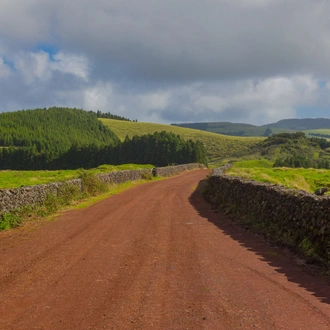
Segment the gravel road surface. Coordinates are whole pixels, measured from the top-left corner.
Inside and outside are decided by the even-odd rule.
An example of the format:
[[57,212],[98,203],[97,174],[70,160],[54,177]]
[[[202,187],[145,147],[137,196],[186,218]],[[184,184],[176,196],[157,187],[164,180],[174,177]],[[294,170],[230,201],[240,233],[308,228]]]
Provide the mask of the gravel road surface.
[[287,251],[271,247],[259,237],[235,225],[223,214],[214,212],[196,188],[207,175],[208,170],[195,170],[169,179],[138,185],[127,191],[111,197],[85,209],[64,212],[56,221],[30,224],[19,229],[0,233],[0,329],[79,330],[117,329],[121,330],[140,329],[205,329],[209,330],[258,329],[283,329],[330,330],[330,288],[329,281],[313,274],[296,258]]

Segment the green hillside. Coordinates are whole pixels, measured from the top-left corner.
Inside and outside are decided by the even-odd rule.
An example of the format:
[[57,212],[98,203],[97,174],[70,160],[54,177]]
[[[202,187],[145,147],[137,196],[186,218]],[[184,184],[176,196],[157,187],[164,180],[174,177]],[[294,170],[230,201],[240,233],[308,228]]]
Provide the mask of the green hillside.
[[195,141],[200,140],[202,141],[206,150],[210,162],[224,157],[229,157],[241,154],[247,153],[251,146],[255,145],[264,139],[260,137],[241,137],[227,136],[188,128],[184,128],[171,125],[167,125],[151,123],[134,122],[120,121],[102,118],[101,120],[103,124],[109,127],[122,141],[125,139],[126,135],[131,138],[135,135],[152,134],[157,131],[161,131],[172,132],[181,136],[185,139],[191,139]]
[[[86,168],[92,168],[104,164],[118,165],[127,163],[146,164],[152,164],[156,166],[166,166],[170,164],[179,164],[196,162],[207,164],[207,158],[204,145],[200,142],[182,138],[178,135],[171,132],[153,132],[153,134],[144,134],[140,130],[138,135],[121,141],[114,132],[102,123],[97,117],[105,117],[95,112],[76,109],[54,107],[46,109],[25,110],[0,114],[0,170],[52,170]],[[128,119],[107,113],[106,117],[114,118],[114,122],[126,123]]]

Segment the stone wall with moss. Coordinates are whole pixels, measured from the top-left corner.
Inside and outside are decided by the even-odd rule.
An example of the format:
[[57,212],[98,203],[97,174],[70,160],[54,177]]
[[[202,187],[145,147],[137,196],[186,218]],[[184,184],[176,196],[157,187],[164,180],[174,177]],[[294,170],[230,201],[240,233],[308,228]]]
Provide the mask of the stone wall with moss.
[[330,261],[330,197],[326,196],[318,196],[302,191],[290,189],[282,186],[271,184],[258,182],[230,176],[225,174],[225,168],[216,168],[212,173],[208,179],[207,186],[205,190],[205,196],[214,207],[221,210],[230,215],[238,222],[263,234],[270,240],[299,250],[312,260],[315,259],[329,263]]
[[[33,206],[37,204],[42,205],[48,194],[52,194],[57,195],[58,189],[65,183],[63,182],[57,182],[55,183],[43,184],[39,185],[23,187],[15,189],[10,189],[0,190],[0,215],[6,212],[18,209],[25,206]],[[182,165],[160,168],[140,170],[130,170],[116,171],[98,175],[102,182],[109,184],[113,183],[118,184],[129,181],[135,181],[151,177],[154,175],[161,176],[159,177],[166,176],[175,175],[187,170],[199,168],[199,164],[189,164],[185,165]],[[66,184],[71,184],[78,187],[81,192],[82,188],[82,180],[80,179],[71,180],[65,181]]]

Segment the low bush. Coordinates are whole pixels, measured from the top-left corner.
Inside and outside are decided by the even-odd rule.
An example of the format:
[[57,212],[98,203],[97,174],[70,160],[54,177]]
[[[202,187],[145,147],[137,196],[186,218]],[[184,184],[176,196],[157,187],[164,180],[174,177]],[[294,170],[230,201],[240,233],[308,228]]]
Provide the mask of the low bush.
[[108,188],[106,184],[100,180],[100,178],[94,174],[89,171],[84,170],[80,170],[79,177],[82,181],[82,193],[87,196],[94,196],[100,193],[106,192]]
[[144,172],[141,174],[141,178],[144,180],[153,180],[154,176],[153,176],[152,172]]

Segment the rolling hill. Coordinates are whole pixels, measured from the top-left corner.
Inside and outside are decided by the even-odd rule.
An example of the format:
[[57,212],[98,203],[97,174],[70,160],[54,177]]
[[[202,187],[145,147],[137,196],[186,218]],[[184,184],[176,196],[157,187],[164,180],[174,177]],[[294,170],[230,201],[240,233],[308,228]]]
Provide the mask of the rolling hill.
[[307,135],[309,130],[326,129],[330,129],[330,119],[324,118],[308,118],[304,119],[287,119],[281,120],[277,122],[259,126],[248,124],[241,123],[219,122],[188,123],[172,124],[173,126],[189,128],[205,131],[221,134],[235,136],[265,136],[267,132],[265,131],[269,128],[273,134],[287,132],[306,131]]
[[287,119],[281,120],[275,123],[264,125],[262,127],[266,127],[282,129],[288,129],[290,130],[301,131],[319,129],[330,129],[330,119],[326,118],[306,118],[304,119]]
[[202,141],[206,151],[207,157],[209,162],[215,161],[225,157],[231,157],[248,153],[251,148],[264,138],[226,136],[209,132],[186,128],[152,123],[143,123],[131,121],[105,118],[101,118],[94,112],[71,108],[52,107],[47,109],[22,110],[0,114],[0,156],[2,169],[43,169],[68,168],[81,164],[94,164],[92,160],[102,161],[104,157],[99,154],[104,147],[118,145],[125,140],[126,135],[130,138],[163,131],[179,135],[185,140]]
[[161,131],[172,132],[181,136],[185,139],[191,139],[195,141],[200,140],[202,141],[205,147],[209,161],[210,162],[226,157],[231,157],[239,154],[243,154],[248,152],[252,146],[253,146],[264,139],[260,137],[246,137],[226,136],[209,132],[187,128],[179,127],[171,125],[167,125],[151,123],[121,121],[109,119],[100,118],[103,124],[109,127],[122,141],[125,139],[126,135],[131,138],[135,135],[152,134],[157,131]]

